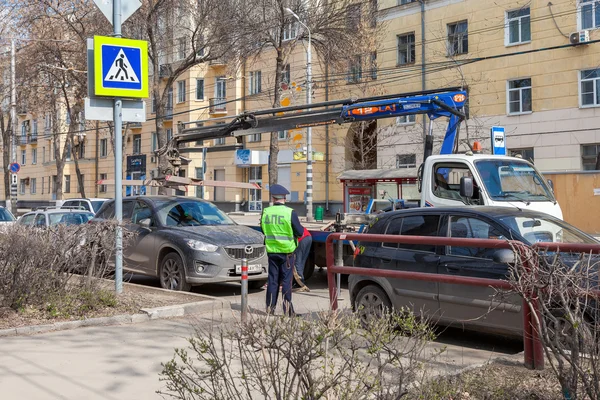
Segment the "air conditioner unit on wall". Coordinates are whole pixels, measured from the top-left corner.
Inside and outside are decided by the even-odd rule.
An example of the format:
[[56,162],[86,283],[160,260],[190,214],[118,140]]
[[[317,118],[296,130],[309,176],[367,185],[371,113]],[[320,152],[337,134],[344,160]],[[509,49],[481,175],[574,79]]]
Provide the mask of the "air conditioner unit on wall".
[[584,44],[589,42],[590,40],[589,30],[582,30],[584,31],[575,32],[570,34],[569,39],[571,44]]

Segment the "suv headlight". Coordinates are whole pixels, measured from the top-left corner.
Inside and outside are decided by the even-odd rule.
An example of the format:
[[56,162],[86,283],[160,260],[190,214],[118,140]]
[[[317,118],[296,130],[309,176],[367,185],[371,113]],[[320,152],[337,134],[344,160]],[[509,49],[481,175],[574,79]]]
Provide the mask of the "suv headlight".
[[186,242],[189,247],[196,250],[208,252],[213,252],[217,251],[218,247],[218,246],[210,244],[197,240],[187,240]]

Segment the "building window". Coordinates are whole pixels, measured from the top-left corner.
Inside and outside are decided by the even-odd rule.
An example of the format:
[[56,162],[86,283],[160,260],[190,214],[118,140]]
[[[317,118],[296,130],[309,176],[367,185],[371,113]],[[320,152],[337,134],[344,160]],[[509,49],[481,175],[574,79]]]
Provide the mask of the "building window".
[[262,140],[261,135],[260,133],[256,133],[248,136],[248,142],[260,142]]
[[600,144],[590,144],[586,145],[582,145],[582,151],[581,149],[582,157],[582,170],[600,170],[600,159],[599,155],[600,153]]
[[137,135],[133,135],[133,154],[141,154],[141,147],[142,141],[141,134],[135,134]]
[[252,71],[249,75],[249,94],[252,95],[257,94],[261,92],[261,71]]
[[508,105],[508,114],[518,114],[530,112],[532,111],[532,96],[531,81],[530,77],[525,79],[520,79],[508,81],[507,99]]
[[19,181],[20,191],[19,189],[20,193],[21,194],[25,194],[25,181],[24,179],[20,179]]
[[403,5],[412,3],[418,1],[416,0],[397,0],[397,5]]
[[600,27],[600,3],[596,0],[579,0],[577,5],[578,9],[578,22],[581,30],[588,29],[592,29]]
[[50,130],[52,126],[52,122],[51,115],[50,113],[46,113],[45,116],[44,120],[44,124],[45,130]]
[[151,135],[151,151],[153,154],[155,150],[156,152],[158,145],[157,138],[157,134],[156,132],[152,132]]
[[186,58],[187,54],[187,42],[186,38],[179,38],[178,41],[177,52],[178,60],[182,60]]
[[42,147],[42,163],[45,163],[46,161],[45,147]]
[[204,79],[196,79],[196,100],[204,101]]
[[72,153],[71,142],[69,141],[67,141],[65,148],[66,156],[66,160],[69,161],[71,160]]
[[32,129],[32,137],[36,137],[37,139],[38,129],[38,121],[39,120],[35,119],[31,122],[33,122]]
[[30,193],[32,194],[36,194],[36,178],[31,178],[30,181]]
[[[99,192],[104,193],[108,192],[107,191],[107,185],[99,185]],[[105,173],[101,173],[100,176],[100,180],[106,180],[107,178],[107,174]]]
[[64,193],[70,193],[71,181],[71,176],[69,175],[64,175]]
[[[79,182],[79,179],[77,179],[77,192],[80,193],[82,192],[82,187]],[[85,186],[85,175],[82,174],[81,177],[81,182],[83,185],[84,188]]]
[[100,142],[100,157],[107,157],[108,149],[108,139],[101,139]]
[[44,194],[45,186],[45,177],[42,177],[41,180],[41,194]]
[[[203,187],[201,186],[196,186],[195,189],[195,194],[197,198],[202,198],[203,196]],[[195,175],[196,179],[203,179],[203,169],[201,168],[195,168]]]
[[226,140],[225,139],[223,136],[222,138],[218,138],[214,140],[214,144],[217,145],[225,145]]
[[505,31],[505,45],[510,45],[529,42],[531,41],[530,18],[530,7],[520,9],[506,12]]
[[67,127],[68,126],[71,124],[71,117],[70,112],[67,111],[66,114],[65,119]]
[[290,65],[288,64],[282,68],[281,79],[281,81],[289,84],[291,79]]
[[378,3],[378,0],[370,0],[369,5],[370,3],[370,27],[372,28],[376,28],[377,24]]
[[534,149],[532,148],[525,148],[521,149],[511,149],[509,150],[509,154],[514,157],[519,156],[526,160],[527,160],[533,163],[534,161]]
[[580,98],[581,106],[596,106],[600,105],[600,69],[592,69],[588,70],[580,71]]
[[287,140],[288,138],[288,132],[284,130],[285,131],[278,131],[278,140]]
[[376,80],[377,78],[377,52],[371,52],[370,57],[370,63],[369,67],[370,71],[369,76],[372,80]]
[[294,22],[285,26],[283,32],[283,41],[286,41],[291,40],[296,38],[297,34],[297,24],[298,23]]
[[151,97],[151,114],[155,114],[156,113],[156,109],[157,105],[156,102],[156,98],[153,93]]
[[396,156],[396,168],[400,169],[401,168],[415,168],[416,166],[416,154],[400,154]]
[[181,103],[186,101],[186,82],[184,81],[178,81],[177,84],[177,99],[178,103]]
[[361,15],[361,4],[355,4],[347,6],[347,26],[349,30],[353,31],[357,31],[360,29]]
[[85,157],[85,142],[84,142],[80,140],[79,144],[77,145],[78,159],[84,159]]
[[399,125],[403,125],[414,124],[416,121],[416,115],[412,114],[413,115],[407,115],[396,117],[396,124]]
[[33,148],[32,151],[32,165],[36,165],[37,163],[37,148]]
[[362,77],[362,73],[361,58],[360,56],[356,56],[350,61],[349,62],[349,66],[348,77],[347,79],[349,83],[356,83],[360,81]]
[[453,56],[453,55],[464,54],[468,53],[468,25],[467,21],[455,22],[457,23],[448,24],[448,55]]
[[172,140],[173,136],[172,129],[168,128],[170,129],[165,129],[166,133],[167,142],[170,142]]
[[21,150],[21,165],[26,165],[26,150]]
[[400,35],[397,36],[398,50],[397,62],[399,66],[400,65],[410,64],[415,62],[415,36],[413,32],[408,34]]

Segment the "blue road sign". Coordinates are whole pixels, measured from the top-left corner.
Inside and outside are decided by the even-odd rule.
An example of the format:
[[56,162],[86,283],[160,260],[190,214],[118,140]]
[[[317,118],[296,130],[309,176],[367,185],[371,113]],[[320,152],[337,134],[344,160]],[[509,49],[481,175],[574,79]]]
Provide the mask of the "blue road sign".
[[20,165],[18,163],[14,162],[15,163],[11,163],[9,167],[10,171],[15,174],[19,172],[20,170]]
[[95,96],[128,97],[143,98],[148,96],[148,86],[147,77],[148,73],[147,54],[147,42],[136,40],[95,36],[94,41]]
[[491,129],[492,154],[499,155],[505,155],[507,154],[506,150],[505,129],[504,127],[494,126]]

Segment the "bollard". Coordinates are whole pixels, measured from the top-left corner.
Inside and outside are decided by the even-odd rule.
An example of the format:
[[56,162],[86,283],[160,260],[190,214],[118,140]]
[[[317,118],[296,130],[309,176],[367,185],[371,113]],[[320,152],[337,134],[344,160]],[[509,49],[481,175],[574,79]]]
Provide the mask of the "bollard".
[[247,318],[248,304],[247,305],[248,299],[248,259],[243,257],[241,267],[241,318],[242,322],[246,322]]

